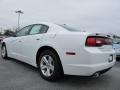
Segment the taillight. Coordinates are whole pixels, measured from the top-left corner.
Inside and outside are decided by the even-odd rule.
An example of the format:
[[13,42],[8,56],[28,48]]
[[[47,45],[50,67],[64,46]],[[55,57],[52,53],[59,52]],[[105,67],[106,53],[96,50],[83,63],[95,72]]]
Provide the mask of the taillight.
[[106,37],[94,36],[89,36],[86,41],[86,45],[85,43],[86,46],[95,47],[99,47],[105,45],[112,45],[112,39]]

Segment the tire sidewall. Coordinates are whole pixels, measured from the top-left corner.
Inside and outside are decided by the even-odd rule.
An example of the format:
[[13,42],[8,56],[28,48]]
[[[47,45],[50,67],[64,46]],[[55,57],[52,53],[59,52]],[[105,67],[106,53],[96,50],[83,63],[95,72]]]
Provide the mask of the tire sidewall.
[[[6,45],[4,43],[1,47],[1,54],[2,58],[6,59],[7,57],[7,52]],[[2,55],[2,50],[4,46],[5,48],[5,56]]]

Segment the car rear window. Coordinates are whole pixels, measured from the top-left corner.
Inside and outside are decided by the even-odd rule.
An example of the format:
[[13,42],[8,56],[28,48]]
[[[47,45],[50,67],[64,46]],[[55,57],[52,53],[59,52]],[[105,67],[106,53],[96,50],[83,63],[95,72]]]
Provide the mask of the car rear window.
[[68,30],[68,31],[77,32],[81,31],[82,30],[78,29],[65,25],[58,25],[60,26]]

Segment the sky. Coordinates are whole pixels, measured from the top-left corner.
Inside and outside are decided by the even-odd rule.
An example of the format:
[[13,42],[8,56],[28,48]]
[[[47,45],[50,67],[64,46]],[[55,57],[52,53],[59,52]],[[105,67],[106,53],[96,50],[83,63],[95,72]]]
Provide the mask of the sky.
[[48,22],[62,24],[66,24],[73,27],[78,28],[84,31],[96,32],[109,33],[113,33],[119,35],[120,35],[120,0],[0,0],[0,27],[5,28],[12,28],[17,27],[17,15],[15,12],[16,10],[20,10],[24,11],[24,14],[21,15],[20,22],[21,27],[31,24],[43,22]]

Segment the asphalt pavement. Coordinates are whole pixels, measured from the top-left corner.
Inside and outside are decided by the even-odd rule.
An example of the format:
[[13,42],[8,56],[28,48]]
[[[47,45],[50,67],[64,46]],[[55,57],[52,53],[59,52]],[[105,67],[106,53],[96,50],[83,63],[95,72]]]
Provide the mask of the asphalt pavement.
[[74,76],[66,76],[62,79],[60,81],[54,82],[50,82],[46,81],[41,78],[39,73],[37,69],[29,65],[18,61],[13,59],[3,60],[0,55],[0,90],[120,90],[120,61],[116,62],[116,64],[110,71],[103,75],[97,78],[88,77]]

